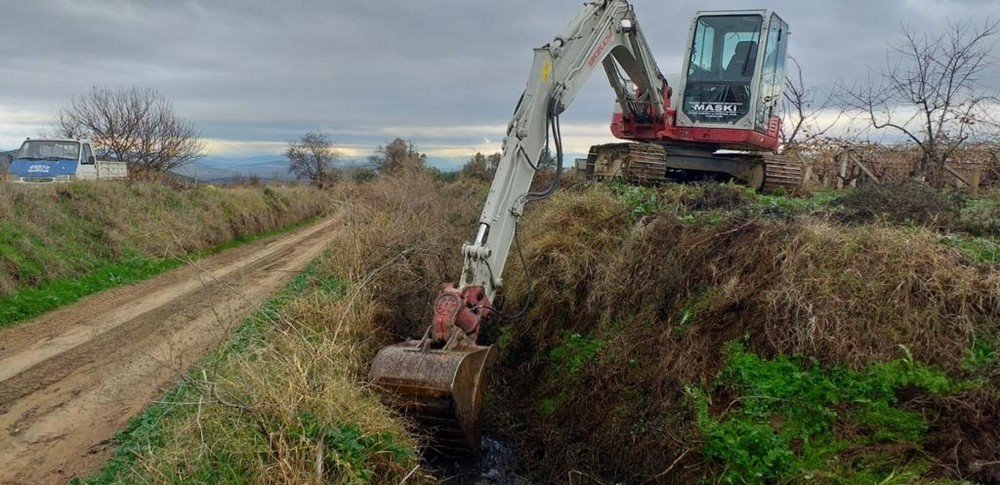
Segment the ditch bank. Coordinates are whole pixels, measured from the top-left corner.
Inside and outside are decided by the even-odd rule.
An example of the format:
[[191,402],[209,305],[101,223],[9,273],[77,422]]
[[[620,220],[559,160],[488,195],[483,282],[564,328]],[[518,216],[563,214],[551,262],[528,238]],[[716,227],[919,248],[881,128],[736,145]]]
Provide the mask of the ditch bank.
[[736,482],[819,481],[863,483],[908,482],[920,478],[943,478],[1000,481],[1000,369],[997,362],[1000,286],[999,268],[947,243],[947,229],[898,224],[881,217],[844,224],[845,198],[826,195],[807,200],[761,197],[735,186],[715,185],[650,190],[630,187],[592,187],[560,193],[527,217],[522,238],[528,273],[512,264],[505,277],[506,308],[521,308],[530,285],[532,304],[525,319],[499,327],[492,335],[501,352],[487,408],[493,411],[492,423],[515,442],[521,465],[538,481],[566,481],[572,473],[606,482],[689,481]]
[[163,185],[145,183],[77,182],[41,187],[0,184],[0,259],[0,328],[31,318],[92,293],[144,279],[179,265],[186,261],[292,227],[328,211],[332,207],[330,194],[304,187],[258,187],[223,189],[208,187],[178,191]]

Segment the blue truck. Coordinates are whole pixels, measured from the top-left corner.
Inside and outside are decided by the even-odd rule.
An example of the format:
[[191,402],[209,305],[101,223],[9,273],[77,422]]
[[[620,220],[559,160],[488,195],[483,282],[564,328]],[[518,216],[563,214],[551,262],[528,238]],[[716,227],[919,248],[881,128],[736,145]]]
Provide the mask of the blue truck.
[[123,179],[127,177],[127,164],[122,162],[97,160],[92,143],[85,140],[57,139],[27,139],[9,160],[8,180],[19,183],[47,183],[68,182],[74,180],[106,180]]

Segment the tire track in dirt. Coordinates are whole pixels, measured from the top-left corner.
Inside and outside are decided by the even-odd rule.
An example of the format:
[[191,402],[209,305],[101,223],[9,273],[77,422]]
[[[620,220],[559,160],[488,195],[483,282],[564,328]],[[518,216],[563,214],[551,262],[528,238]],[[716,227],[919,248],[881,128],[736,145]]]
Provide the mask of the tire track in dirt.
[[335,217],[288,234],[229,251],[190,264],[141,283],[104,292],[0,334],[0,483],[42,483],[63,482],[95,471],[114,451],[110,439],[130,418],[174,385],[181,374],[226,338],[230,330],[320,254],[334,235]]

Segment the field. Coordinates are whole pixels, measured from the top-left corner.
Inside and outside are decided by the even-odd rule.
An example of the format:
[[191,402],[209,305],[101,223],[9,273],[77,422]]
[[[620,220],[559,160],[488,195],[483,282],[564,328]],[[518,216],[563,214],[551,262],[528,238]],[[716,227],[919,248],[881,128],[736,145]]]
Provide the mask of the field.
[[[672,186],[656,189],[578,183],[527,211],[522,238],[528,272],[513,262],[508,269],[501,308],[517,309],[532,301],[524,319],[493,322],[485,337],[501,350],[487,396],[488,435],[514,446],[517,475],[537,482],[589,478],[597,483],[654,481],[874,483],[1000,481],[1000,365],[997,360],[1000,289],[997,246],[1000,194],[987,192],[975,197],[914,186],[823,192],[806,197],[761,196],[736,185]],[[437,285],[458,275],[458,248],[475,224],[487,186],[464,178],[451,183],[420,175],[384,178],[361,185],[341,184],[334,191],[345,224],[327,254],[267,307],[245,322],[229,345],[209,359],[162,402],[146,410],[119,437],[119,454],[94,482],[203,480],[387,482],[439,480],[444,472],[421,461],[420,433],[380,404],[363,379],[379,346],[423,332]]]

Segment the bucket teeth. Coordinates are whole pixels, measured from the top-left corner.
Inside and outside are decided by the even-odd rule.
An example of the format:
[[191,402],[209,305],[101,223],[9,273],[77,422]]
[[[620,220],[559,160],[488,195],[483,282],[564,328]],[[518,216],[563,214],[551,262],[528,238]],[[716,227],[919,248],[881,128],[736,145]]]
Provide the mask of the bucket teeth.
[[443,451],[465,453],[478,452],[481,433],[481,411],[484,382],[483,372],[492,362],[494,355],[490,346],[467,345],[451,350],[422,348],[419,341],[412,340],[383,348],[375,358],[369,376],[371,383],[381,391],[387,403],[398,409],[430,434],[432,448]]

